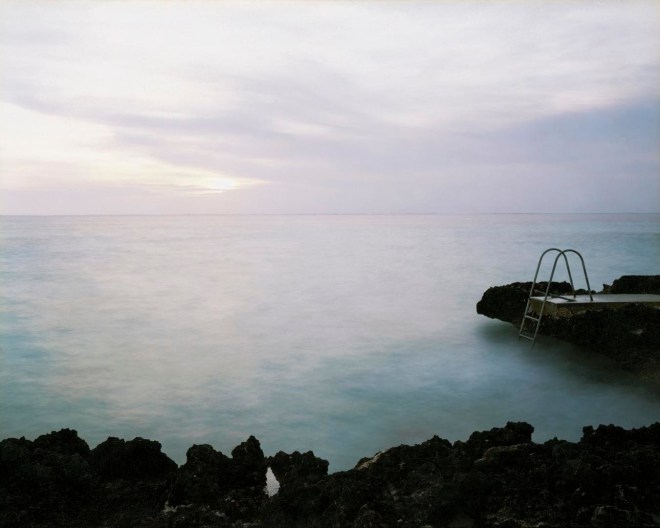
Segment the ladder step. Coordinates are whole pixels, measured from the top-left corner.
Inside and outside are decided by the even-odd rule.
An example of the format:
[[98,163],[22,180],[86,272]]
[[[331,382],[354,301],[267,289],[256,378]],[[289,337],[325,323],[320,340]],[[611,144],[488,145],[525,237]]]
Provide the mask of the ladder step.
[[532,336],[527,335],[523,333],[521,333],[520,332],[519,337],[533,341],[535,341],[535,338]]
[[538,322],[540,321],[540,318],[539,318],[529,315],[526,314],[524,317],[533,321]]

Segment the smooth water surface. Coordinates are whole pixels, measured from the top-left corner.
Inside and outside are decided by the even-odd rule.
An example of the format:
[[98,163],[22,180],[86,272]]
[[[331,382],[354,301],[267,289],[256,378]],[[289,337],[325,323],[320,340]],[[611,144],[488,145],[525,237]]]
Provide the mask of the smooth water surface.
[[[657,274],[660,251],[660,215],[497,215],[489,216],[189,216],[167,217],[1,217],[0,437],[37,435],[64,427],[74,428],[93,446],[111,436],[159,439],[165,452],[181,464],[192,443],[209,443],[226,453],[252,433],[259,439],[266,454],[310,450],[331,462],[331,471],[352,467],[360,458],[397,444],[422,442],[435,434],[451,440],[465,439],[472,432],[523,420],[534,424],[537,442],[556,436],[577,441],[584,425],[607,423],[638,427],[660,419],[660,396],[604,359],[555,340],[542,339],[532,351],[528,342],[518,342],[515,327],[477,315],[474,306],[488,287],[532,278],[540,252],[549,247],[574,248],[584,255],[594,290],[624,274]],[[583,286],[580,273],[574,272],[576,286]]]

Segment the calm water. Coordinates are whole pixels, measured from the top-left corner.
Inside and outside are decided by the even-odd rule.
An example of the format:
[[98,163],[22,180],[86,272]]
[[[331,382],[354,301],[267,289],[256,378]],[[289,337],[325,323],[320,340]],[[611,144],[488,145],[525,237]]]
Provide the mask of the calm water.
[[540,253],[548,247],[576,248],[584,255],[594,289],[624,274],[659,274],[660,215],[497,215],[493,216],[208,216],[176,217],[2,217],[1,226],[0,438],[25,435],[29,438],[66,426],[76,429],[93,447],[108,436],[153,438],[162,442],[164,451],[181,464],[192,443],[209,443],[226,453],[252,433],[258,437],[265,452],[311,450],[330,461],[331,472],[352,467],[359,458],[399,443],[418,443],[436,434],[453,441],[513,419],[533,423],[537,442],[556,436],[576,441],[584,425],[606,423],[637,427],[660,419],[660,396],[602,359],[560,342],[544,339],[531,351],[527,342],[519,342],[514,327],[476,314],[474,306],[488,286],[531,279]]

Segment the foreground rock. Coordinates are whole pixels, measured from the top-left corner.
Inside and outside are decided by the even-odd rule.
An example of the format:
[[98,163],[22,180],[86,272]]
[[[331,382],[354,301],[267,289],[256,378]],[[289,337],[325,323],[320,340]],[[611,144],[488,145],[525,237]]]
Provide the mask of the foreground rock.
[[[556,317],[544,316],[540,329],[541,334],[558,338],[610,357],[623,368],[660,385],[660,309],[642,305],[629,305],[624,308],[589,311],[562,318]],[[477,313],[508,322],[519,326],[524,313],[531,282],[519,282],[506,285],[489,288],[477,304]],[[617,280],[610,286],[605,285],[602,293],[620,294],[625,293],[643,293],[660,294],[660,275],[654,276],[624,276]],[[561,294],[571,293],[570,283],[553,283],[551,291]],[[541,283],[541,290],[546,289],[547,283]]]
[[[35,439],[7,439],[0,442],[0,527],[223,527],[227,528],[378,527],[526,528],[531,527],[660,527],[660,423],[628,431],[616,426],[585,427],[581,441],[575,443],[554,439],[543,444],[532,443],[532,425],[510,422],[504,427],[473,433],[468,440],[452,443],[437,436],[415,447],[403,445],[359,461],[353,470],[327,475],[327,462],[310,453],[283,453],[266,458],[254,436],[237,447],[229,458],[206,444],[190,447],[185,465],[177,467],[160,449],[158,442],[138,438],[127,442],[112,437],[93,450],[73,431],[65,429]],[[271,498],[264,493],[267,465],[280,480],[280,491]]]

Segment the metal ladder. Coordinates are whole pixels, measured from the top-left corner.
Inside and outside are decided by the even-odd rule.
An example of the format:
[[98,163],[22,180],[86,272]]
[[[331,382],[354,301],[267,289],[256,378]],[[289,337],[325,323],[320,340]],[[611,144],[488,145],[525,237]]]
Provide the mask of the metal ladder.
[[[571,249],[562,250],[557,248],[549,248],[543,252],[539,259],[535,274],[528,297],[524,315],[519,330],[519,339],[522,338],[532,341],[532,347],[534,346],[538,333],[548,298],[560,298],[572,302],[576,300],[576,295],[572,275],[570,269],[567,253],[573,253],[577,255],[581,262],[589,295],[591,301],[593,301],[591,290],[584,260],[578,251]],[[558,262],[561,257],[563,257],[566,267],[572,291],[573,299],[559,295],[551,294],[550,290]],[[545,292],[536,290],[537,281],[540,268],[544,257],[551,252],[557,252]],[[538,314],[531,310],[531,300],[536,294],[544,295],[540,310]],[[527,328],[530,322],[533,326],[533,331]]]

